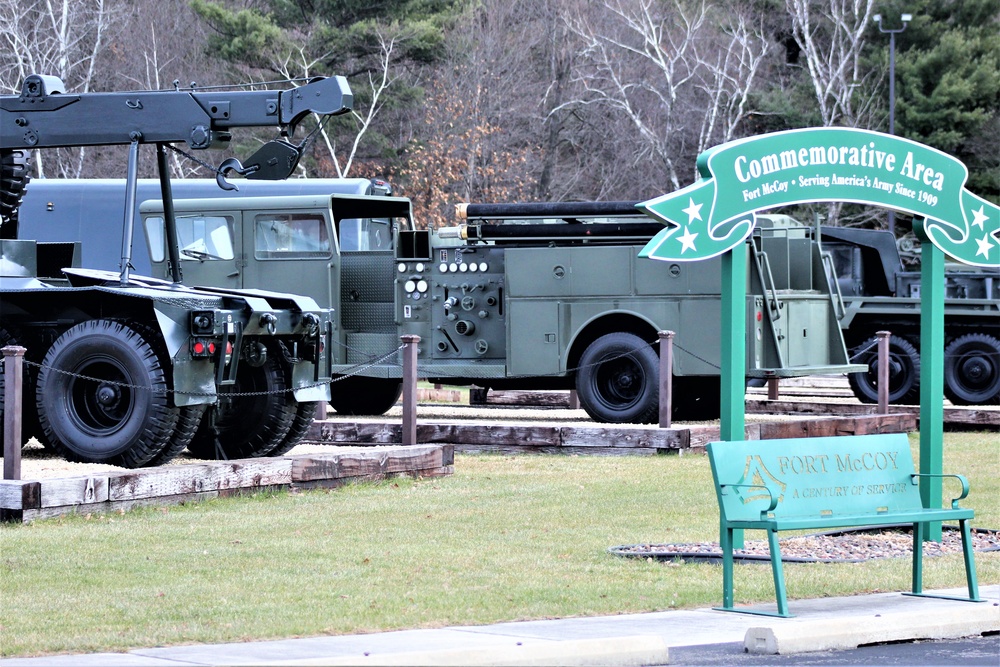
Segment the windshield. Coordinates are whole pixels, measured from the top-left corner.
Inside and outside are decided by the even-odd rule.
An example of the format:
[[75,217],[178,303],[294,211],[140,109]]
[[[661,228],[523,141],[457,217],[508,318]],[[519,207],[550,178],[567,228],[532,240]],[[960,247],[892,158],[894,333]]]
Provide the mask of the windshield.
[[[190,216],[178,216],[176,221],[181,260],[234,260],[233,225],[231,216],[214,216],[192,215]],[[165,235],[163,218],[159,216],[146,217],[145,224],[150,253],[150,257],[153,262],[162,262],[165,258]]]

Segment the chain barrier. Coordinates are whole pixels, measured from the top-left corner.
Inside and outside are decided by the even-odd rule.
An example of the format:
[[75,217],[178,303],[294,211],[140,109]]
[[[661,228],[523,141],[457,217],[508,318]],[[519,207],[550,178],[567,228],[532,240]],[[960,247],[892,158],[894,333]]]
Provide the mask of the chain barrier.
[[[212,392],[197,392],[170,390],[165,388],[137,385],[92,377],[60,369],[42,366],[43,364],[24,359],[23,363],[38,369],[47,368],[52,371],[90,381],[103,383],[130,389],[148,391],[159,394],[170,394],[190,396],[217,396]],[[403,344],[379,357],[372,357],[362,350],[337,342],[340,347],[348,351],[369,357],[368,361],[355,365],[347,371],[330,380],[330,384],[342,381],[359,374],[370,368],[387,362],[402,351]],[[605,363],[628,357],[640,348],[635,348],[595,363],[568,368],[563,372],[511,375],[504,376],[504,380],[510,380],[551,377],[560,377]],[[328,382],[318,382],[291,389],[267,391],[225,393],[226,397],[247,397],[286,393],[300,389],[308,389],[323,386]],[[715,369],[721,369],[719,365],[703,358],[678,344],[675,339],[673,344],[674,348]],[[877,340],[851,353],[849,360],[853,363],[877,346]],[[471,379],[465,374],[452,374],[442,370],[435,370],[433,377],[440,378]],[[979,351],[980,355],[1000,358],[1000,353]],[[387,364],[395,368],[401,368],[402,364],[397,362]],[[0,372],[3,372],[3,359],[0,357]],[[658,341],[646,342],[650,346],[656,345]]]
[[[159,395],[205,396],[210,397],[220,395],[218,392],[199,392],[176,390],[160,387],[139,385],[90,376],[61,369],[24,359],[22,363],[40,370],[44,368],[50,371],[92,382],[105,384],[132,390],[145,391]],[[401,351],[403,346],[401,345],[394,350],[365,364],[356,366],[328,381],[311,383],[297,387],[279,390],[242,392],[226,392],[222,395],[229,398],[264,396],[290,393],[302,389],[309,389],[324,386],[331,383],[344,380],[387,360]],[[0,372],[4,363],[0,361]]]

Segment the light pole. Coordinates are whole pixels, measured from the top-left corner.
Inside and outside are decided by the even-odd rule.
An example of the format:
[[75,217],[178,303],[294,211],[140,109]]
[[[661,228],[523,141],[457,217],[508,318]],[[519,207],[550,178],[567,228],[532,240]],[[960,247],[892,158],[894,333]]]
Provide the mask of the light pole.
[[[874,14],[873,19],[879,28],[880,32],[890,34],[890,65],[889,98],[889,134],[894,134],[895,94],[895,37],[897,33],[901,33],[906,29],[908,22],[913,19],[911,14],[901,14],[902,27],[895,29],[885,29],[882,24],[882,16],[879,14]],[[888,213],[888,221],[889,231],[895,235],[895,218],[894,211],[890,210]]]

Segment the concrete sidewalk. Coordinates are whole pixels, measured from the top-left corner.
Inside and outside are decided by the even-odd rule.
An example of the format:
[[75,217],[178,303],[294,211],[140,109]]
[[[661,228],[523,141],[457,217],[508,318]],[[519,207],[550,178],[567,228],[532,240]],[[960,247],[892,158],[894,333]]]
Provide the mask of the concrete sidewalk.
[[[726,644],[736,653],[791,654],[809,651],[850,649],[862,644],[915,639],[957,638],[1000,631],[1000,585],[980,586],[981,603],[906,596],[898,593],[790,601],[789,608],[796,618],[784,619],[702,609],[600,617],[504,623],[489,625],[216,645],[199,645],[138,649],[123,654],[111,653],[4,659],[2,667],[175,667],[217,665],[508,665],[669,665],[671,648]],[[959,597],[968,593],[966,588],[932,592]],[[753,607],[774,612],[774,603]]]

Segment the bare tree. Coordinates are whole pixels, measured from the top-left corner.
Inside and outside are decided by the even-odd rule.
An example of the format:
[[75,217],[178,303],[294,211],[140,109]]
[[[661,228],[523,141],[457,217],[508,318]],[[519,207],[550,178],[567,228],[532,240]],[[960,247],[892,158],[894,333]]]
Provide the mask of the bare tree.
[[870,123],[871,94],[864,96],[860,104],[855,101],[856,90],[863,85],[862,52],[865,44],[864,33],[871,23],[873,0],[786,0],[787,9],[792,19],[794,37],[805,58],[817,103],[824,126],[843,125],[854,127],[865,127]]
[[[98,58],[108,41],[121,26],[120,18],[125,14],[125,5],[117,0],[0,0],[0,86],[4,91],[19,92],[19,85],[28,74],[45,74],[59,77],[70,92],[86,92],[91,90],[98,73]],[[56,170],[63,176],[78,176],[83,172],[86,153],[85,149],[73,149],[73,159],[56,159]],[[44,174],[42,155],[36,150],[35,167],[39,176]]]
[[637,135],[631,166],[658,165],[670,186],[676,190],[695,173],[689,169],[695,156],[710,146],[733,138],[747,111],[747,102],[755,77],[770,47],[760,28],[750,23],[732,6],[721,12],[704,2],[692,4],[676,0],[666,3],[649,0],[604,0],[599,11],[568,17],[566,21],[583,46],[573,76],[585,93],[562,106],[604,106],[628,120]]

